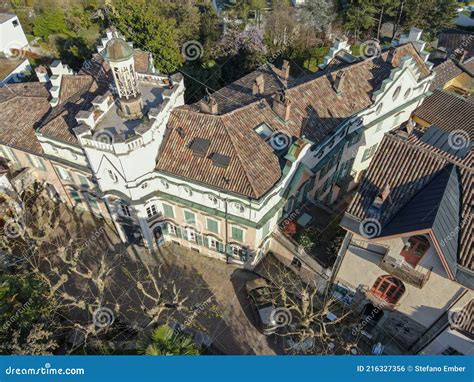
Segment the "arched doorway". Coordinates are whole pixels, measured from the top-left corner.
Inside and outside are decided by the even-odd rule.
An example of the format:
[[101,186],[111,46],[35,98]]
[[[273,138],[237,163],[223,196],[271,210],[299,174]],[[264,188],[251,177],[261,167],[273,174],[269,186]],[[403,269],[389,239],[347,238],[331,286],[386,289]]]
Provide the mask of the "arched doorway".
[[370,292],[374,295],[390,304],[396,304],[404,293],[405,291],[405,287],[402,281],[396,277],[391,275],[384,275],[377,278],[377,279],[370,290]]

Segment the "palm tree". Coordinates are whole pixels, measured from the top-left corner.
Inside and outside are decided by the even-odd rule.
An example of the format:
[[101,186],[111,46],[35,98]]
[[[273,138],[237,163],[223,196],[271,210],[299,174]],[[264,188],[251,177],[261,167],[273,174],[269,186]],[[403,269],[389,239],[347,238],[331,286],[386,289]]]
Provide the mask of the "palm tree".
[[151,337],[141,346],[141,352],[146,355],[200,355],[199,350],[191,338],[183,334],[174,332],[172,328],[167,325],[161,325],[153,330]]

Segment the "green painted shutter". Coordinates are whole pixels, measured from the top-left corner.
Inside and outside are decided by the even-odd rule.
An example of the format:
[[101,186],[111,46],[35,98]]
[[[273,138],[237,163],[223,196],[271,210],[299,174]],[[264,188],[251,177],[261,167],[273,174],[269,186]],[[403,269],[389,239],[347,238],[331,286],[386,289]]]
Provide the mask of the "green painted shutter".
[[232,227],[231,233],[232,239],[237,240],[241,242],[243,241],[243,230],[239,228],[235,227]]
[[207,229],[212,232],[217,233],[218,233],[218,222],[212,219],[207,219]]
[[163,212],[165,216],[173,218],[175,217],[173,212],[173,208],[169,205],[163,203],[162,205],[163,207]]
[[162,233],[167,235],[168,233],[169,235],[169,224],[167,223],[163,225],[162,228]]
[[197,244],[202,246],[203,244],[203,236],[198,234],[196,234],[196,240]]
[[182,229],[180,227],[176,227],[176,235],[178,238],[182,238],[183,237],[182,234]]
[[218,242],[217,247],[218,251],[221,253],[225,253],[225,251],[224,244],[222,242]]

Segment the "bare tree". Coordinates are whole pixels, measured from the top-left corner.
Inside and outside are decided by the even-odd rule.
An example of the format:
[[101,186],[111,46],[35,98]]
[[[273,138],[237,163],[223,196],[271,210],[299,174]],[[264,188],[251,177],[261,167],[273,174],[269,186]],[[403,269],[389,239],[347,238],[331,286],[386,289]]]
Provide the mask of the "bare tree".
[[[183,296],[173,281],[162,275],[161,265],[147,264],[139,259],[136,254],[134,259],[125,246],[116,240],[112,229],[104,222],[84,212],[70,210],[65,205],[53,202],[44,188],[37,183],[17,198],[5,194],[1,195],[4,212],[0,222],[0,251],[3,255],[3,267],[10,272],[28,272],[40,280],[45,287],[44,298],[50,302],[52,311],[50,316],[30,329],[21,339],[20,333],[14,333],[10,352],[23,354],[27,353],[33,343],[42,344],[29,352],[35,354],[48,353],[58,348],[57,344],[62,343],[60,351],[70,353],[97,343],[100,338],[112,341],[133,342],[138,332],[152,327],[173,317],[185,316],[187,309],[185,305],[187,298]],[[48,331],[48,327],[55,327],[54,335]]]

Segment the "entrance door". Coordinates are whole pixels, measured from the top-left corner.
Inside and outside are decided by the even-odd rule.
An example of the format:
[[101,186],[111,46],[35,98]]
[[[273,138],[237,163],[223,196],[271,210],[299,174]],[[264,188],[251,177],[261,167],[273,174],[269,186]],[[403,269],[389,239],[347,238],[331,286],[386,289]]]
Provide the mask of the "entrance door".
[[164,243],[164,239],[162,227],[158,225],[153,230],[153,234],[157,245],[161,245]]

